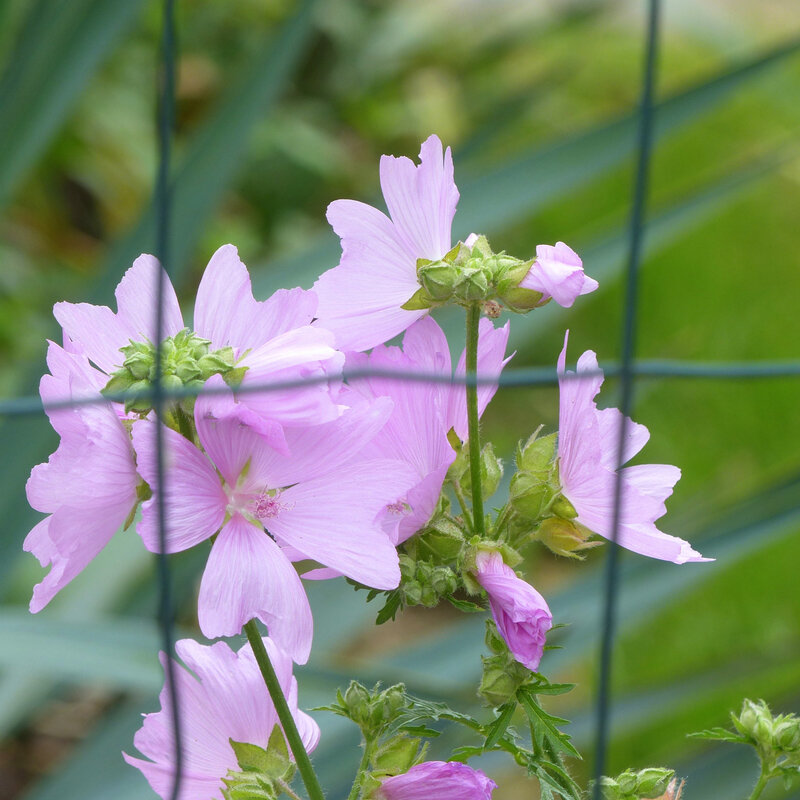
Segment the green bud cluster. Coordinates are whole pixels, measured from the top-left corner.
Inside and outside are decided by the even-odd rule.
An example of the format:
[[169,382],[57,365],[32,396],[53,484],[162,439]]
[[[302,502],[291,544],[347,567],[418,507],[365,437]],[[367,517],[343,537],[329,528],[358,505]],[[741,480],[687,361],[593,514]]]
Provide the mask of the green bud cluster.
[[495,309],[498,303],[517,313],[526,313],[541,303],[542,293],[519,287],[533,264],[532,260],[524,261],[510,256],[504,252],[493,253],[485,236],[480,236],[471,247],[460,242],[439,260],[417,259],[417,272],[420,288],[402,307],[408,310],[426,309],[445,304],[469,305],[476,302],[495,305],[485,306],[490,316],[497,316],[499,308]]
[[525,443],[518,446],[516,458],[517,472],[512,478],[510,485],[510,504],[513,512],[509,520],[509,528],[513,541],[523,541],[535,533],[536,538],[556,554],[573,558],[583,558],[579,553],[600,543],[588,540],[592,533],[575,521],[578,513],[561,491],[558,463],[555,455],[557,433],[540,437],[538,429]]
[[[229,383],[239,382],[247,368],[236,368],[233,349],[229,346],[211,352],[211,342],[198,336],[186,328],[161,343],[161,384],[168,391],[199,389],[212,375],[219,374]],[[151,389],[156,376],[156,348],[150,341],[132,342],[121,349],[123,360],[121,368],[114,372],[102,392],[107,395],[115,395],[129,392],[144,393]],[[125,412],[136,412],[143,415],[153,409],[151,396],[126,399]],[[192,414],[194,397],[186,397],[176,403],[185,413]]]
[[629,770],[625,771],[615,778],[603,777],[600,780],[601,793],[604,800],[648,800],[652,798],[661,798],[666,795],[674,778],[674,770],[663,768],[647,768],[639,771]]
[[247,743],[241,743],[229,740],[237,759],[240,771],[230,770],[223,780],[226,788],[221,791],[225,800],[274,800],[282,794],[293,778],[296,768],[289,755],[286,743],[280,727],[276,725],[273,729],[266,749]]
[[[487,443],[483,448],[480,455],[480,469],[482,496],[485,500],[493,495],[498,488],[503,475],[503,465],[501,459],[496,457],[492,443]],[[452,481],[457,484],[459,488],[467,498],[472,499],[472,485],[468,453],[466,449],[459,446],[457,450],[458,455],[449,469],[447,475],[447,480]]]
[[482,657],[483,670],[478,692],[479,696],[491,707],[498,708],[512,699],[520,688],[532,680],[533,673],[517,661],[508,649],[506,642],[499,633],[493,620],[487,620],[485,641],[491,655]]
[[399,589],[402,602],[404,606],[411,606],[422,605],[428,607],[436,607],[443,598],[448,596],[455,592],[459,586],[458,577],[451,567],[444,565],[435,565],[429,561],[415,560],[406,554],[400,554],[400,561],[401,580]]
[[371,691],[354,679],[350,684],[344,694],[337,692],[337,706],[330,709],[348,718],[357,724],[368,741],[377,738],[399,715],[406,707],[406,696],[404,684],[398,684],[381,691],[378,685]]
[[767,704],[762,700],[755,702],[749,699],[744,701],[743,707],[739,715],[731,714],[734,726],[738,732],[765,754],[772,754],[776,757],[785,755],[800,764],[800,719],[793,714],[773,716]]

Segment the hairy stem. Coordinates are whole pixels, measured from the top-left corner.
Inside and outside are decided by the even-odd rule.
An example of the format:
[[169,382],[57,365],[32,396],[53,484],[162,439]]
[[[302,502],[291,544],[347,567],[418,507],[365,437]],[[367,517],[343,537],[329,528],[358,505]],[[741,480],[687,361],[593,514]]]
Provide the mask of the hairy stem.
[[[474,531],[481,537],[485,537],[485,525],[481,481],[479,424],[478,409],[477,386],[467,384],[466,389],[468,428],[468,437]],[[480,313],[480,307],[479,303],[474,303],[467,308],[466,341],[466,372],[467,378],[476,376]]]
[[364,778],[369,767],[371,757],[373,748],[373,744],[365,738],[364,751],[350,792],[348,796],[347,800],[358,800],[362,789]]
[[245,624],[244,629],[253,651],[295,761],[310,800],[324,800],[324,795],[298,731],[293,717],[265,647],[254,619]]
[[462,511],[462,515],[467,528],[471,531],[473,526],[472,517],[467,506],[465,497],[457,481],[453,480],[451,484]]
[[770,777],[770,776],[762,763],[761,774],[748,800],[757,800],[761,795]]

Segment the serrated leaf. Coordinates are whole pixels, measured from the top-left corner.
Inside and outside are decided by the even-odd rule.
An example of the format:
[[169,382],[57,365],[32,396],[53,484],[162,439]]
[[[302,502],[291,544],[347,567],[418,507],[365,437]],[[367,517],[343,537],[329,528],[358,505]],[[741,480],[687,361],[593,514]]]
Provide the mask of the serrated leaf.
[[398,730],[418,736],[427,737],[437,737],[441,735],[441,731],[422,725],[401,725]]
[[505,733],[517,707],[517,703],[515,700],[507,703],[499,709],[500,713],[496,720],[489,725],[486,730],[486,738],[484,744],[484,748],[488,750],[492,749],[498,743]]
[[375,620],[376,625],[381,625],[390,620],[394,620],[401,604],[401,597],[399,591],[394,590],[387,595],[386,603],[378,612]]
[[721,741],[749,744],[749,739],[745,736],[736,733],[720,727],[687,734],[687,738],[692,738]]
[[[554,721],[561,719],[550,715],[539,706],[534,696],[524,689],[519,691],[517,695],[527,715],[533,730],[541,729],[544,737],[556,750],[560,750],[580,760],[581,755],[570,742],[570,737],[555,726]],[[562,723],[567,721],[563,719]]]
[[469,601],[459,599],[449,595],[446,599],[456,608],[461,611],[468,613],[474,613],[485,612],[486,610],[483,606]]

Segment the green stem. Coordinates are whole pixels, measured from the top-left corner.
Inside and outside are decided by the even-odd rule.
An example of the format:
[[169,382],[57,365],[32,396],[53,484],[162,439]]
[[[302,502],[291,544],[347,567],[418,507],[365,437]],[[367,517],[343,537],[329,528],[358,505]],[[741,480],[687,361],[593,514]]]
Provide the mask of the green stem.
[[369,766],[373,748],[373,744],[367,741],[365,736],[364,751],[350,792],[348,796],[347,800],[358,800],[363,785],[363,781]]
[[770,777],[769,773],[764,768],[763,763],[762,765],[761,774],[758,781],[755,786],[752,793],[748,799],[749,800],[755,800],[760,797]]
[[302,800],[298,794],[292,790],[290,786],[286,783],[282,781],[278,781],[278,785],[281,791],[286,794],[293,800]]
[[453,480],[451,483],[452,487],[461,508],[465,523],[470,531],[472,529],[472,518],[466,503],[466,499],[457,481]]
[[294,758],[310,800],[324,800],[324,795],[298,731],[293,717],[263,642],[255,620],[251,620],[245,624],[244,629],[253,651]]
[[498,538],[501,531],[502,525],[506,522],[511,510],[510,501],[502,508],[495,521],[494,530],[495,534],[495,538]]
[[[468,384],[466,390],[468,425],[468,438],[472,496],[473,520],[475,532],[481,537],[485,537],[485,526],[481,480],[479,424],[478,409],[477,386]],[[466,341],[466,377],[475,377],[477,373],[477,359],[480,315],[480,307],[479,303],[474,303],[467,308]]]

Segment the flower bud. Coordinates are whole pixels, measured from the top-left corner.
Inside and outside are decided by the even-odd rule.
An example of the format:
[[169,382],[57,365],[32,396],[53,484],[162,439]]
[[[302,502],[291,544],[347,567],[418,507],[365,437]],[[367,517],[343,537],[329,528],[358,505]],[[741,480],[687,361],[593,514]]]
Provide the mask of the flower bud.
[[453,295],[455,287],[460,277],[457,267],[440,261],[431,263],[417,269],[418,278],[422,286],[433,300],[439,302],[444,302],[450,299]]
[[344,695],[344,705],[350,718],[358,724],[362,724],[368,720],[370,713],[370,692],[359,682],[352,680]]
[[520,287],[508,288],[502,292],[498,290],[498,297],[508,309],[516,313],[526,313],[541,305],[543,294],[540,292]]
[[620,793],[623,795],[633,795],[637,791],[638,785],[638,778],[637,774],[630,770],[626,770],[617,777],[616,781],[618,785]]
[[482,300],[489,299],[491,274],[481,266],[468,266],[476,260],[471,259],[467,266],[463,267],[459,273],[459,279],[455,287],[455,295],[459,300],[469,303]]
[[553,488],[535,473],[519,472],[512,477],[509,491],[512,508],[528,520],[538,520],[553,496]]
[[[502,478],[503,472],[502,461],[495,455],[492,443],[487,443],[482,450],[480,456],[480,466],[481,488],[484,499],[489,498],[497,489]],[[467,497],[472,498],[471,472],[467,461],[465,467],[459,478],[460,487]]]
[[378,749],[372,759],[372,765],[375,770],[392,775],[407,772],[413,765],[418,755],[420,740],[403,735],[392,738]]
[[506,660],[503,656],[495,656],[483,659],[483,672],[478,691],[479,695],[491,706],[497,708],[509,701],[516,693],[517,689],[521,686],[523,679],[515,670],[508,670]]
[[580,559],[584,557],[577,554],[581,551],[599,545],[600,541],[588,541],[591,532],[569,520],[562,519],[558,517],[549,517],[542,522],[537,532],[536,536],[545,546],[557,555]]
[[551,469],[554,461],[557,434],[551,434],[540,437],[538,429],[517,452],[517,465],[520,471],[539,472]]
[[800,749],[800,719],[793,716],[777,724],[774,731],[775,741],[780,749],[784,751],[794,751]]
[[646,768],[638,772],[638,781],[635,793],[641,798],[660,798],[667,792],[670,783],[674,777],[674,770],[663,768]]
[[579,515],[573,505],[563,494],[559,494],[554,500],[551,506],[551,511],[558,517],[569,520],[574,519]]

